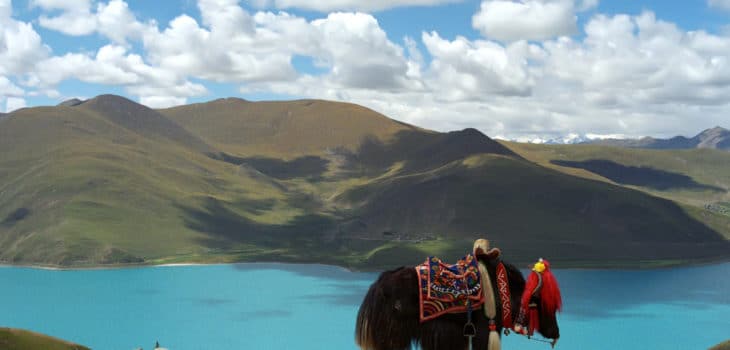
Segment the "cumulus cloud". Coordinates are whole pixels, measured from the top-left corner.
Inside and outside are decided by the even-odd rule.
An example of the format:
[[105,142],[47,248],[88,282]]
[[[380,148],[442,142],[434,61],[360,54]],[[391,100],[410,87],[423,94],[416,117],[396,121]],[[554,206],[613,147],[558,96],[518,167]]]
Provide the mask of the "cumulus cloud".
[[360,13],[335,13],[329,15],[326,19],[316,20],[312,23],[320,40],[320,52],[313,53],[323,65],[330,67],[330,79],[346,87],[372,89],[398,89],[405,88],[408,84],[405,78],[408,68],[402,48],[388,40],[387,36],[373,16]]
[[540,57],[540,49],[523,41],[505,47],[497,43],[483,40],[472,41],[459,37],[452,41],[443,39],[435,32],[430,33],[423,33],[422,38],[424,44],[433,58],[429,70],[432,85],[436,87],[449,87],[439,92],[440,97],[450,100],[483,100],[488,99],[493,95],[508,95],[525,96],[530,94],[531,88],[535,83],[528,69],[527,58]]
[[730,0],[708,0],[707,3],[709,7],[716,8],[724,10],[730,10]]
[[542,40],[567,35],[574,35],[577,31],[577,21],[576,12],[588,10],[598,5],[598,0],[520,0],[516,1],[510,0],[486,0],[481,3],[480,9],[472,18],[472,26],[481,32],[485,37],[503,41],[530,40]]
[[3,76],[0,76],[0,96],[7,97],[16,97],[24,95],[24,90],[19,87],[7,78]]
[[577,32],[576,19],[572,0],[549,1],[537,0],[526,0],[517,2],[506,0],[483,1],[480,10],[472,19],[472,25],[486,37],[504,41],[527,40],[541,40],[563,35],[571,35]]
[[41,26],[73,35],[85,35],[93,33],[96,28],[96,22],[89,10],[91,4],[91,0],[34,0],[30,3],[45,10],[60,10],[62,14],[51,17],[43,15],[38,19]]
[[[185,103],[187,97],[198,96],[207,92],[203,85],[190,83],[189,78],[246,84],[277,81],[288,82],[295,81],[299,75],[291,63],[295,55],[311,57],[314,63],[329,72],[323,77],[329,85],[339,88],[382,89],[409,89],[420,84],[407,76],[415,71],[406,58],[402,47],[390,41],[373,15],[362,13],[332,13],[325,17],[311,21],[285,13],[258,12],[252,15],[239,5],[237,0],[200,0],[198,4],[202,22],[183,14],[173,19],[161,31],[154,22],[145,24],[136,19],[123,0],[98,3],[96,10],[84,13],[95,19],[94,31],[106,36],[114,43],[100,48],[95,57],[86,53],[71,53],[46,59],[28,78],[28,84],[41,88],[51,87],[66,79],[73,78],[92,83],[127,86],[129,92],[156,106]],[[52,0],[40,0],[35,4],[45,9],[62,10],[58,18],[70,18],[77,13],[77,8],[89,8],[89,2],[79,1],[73,4]],[[144,56],[126,52],[126,40],[139,40],[144,48]],[[48,27],[70,35],[86,35],[89,30],[67,30]]]
[[16,97],[10,97],[6,98],[6,107],[5,111],[8,113],[19,109],[24,108],[27,106],[25,99]]
[[112,0],[106,3],[99,2],[94,10],[92,0],[33,0],[32,4],[46,11],[55,11],[61,13],[55,16],[40,15],[39,24],[46,28],[58,31],[67,35],[80,36],[98,33],[107,37],[116,43],[126,43],[127,39],[140,38],[144,32],[156,26],[156,22],[144,23],[139,22],[128,8],[128,4],[122,0]]
[[252,3],[260,8],[276,7],[281,9],[296,8],[321,12],[342,11],[379,11],[398,7],[415,6],[431,6],[459,2],[464,0],[370,0],[366,1],[358,0],[253,0]]
[[421,40],[432,59],[426,63],[418,61],[418,50],[412,39],[405,41],[406,50],[416,52],[406,61],[418,71],[407,76],[424,84],[422,90],[387,91],[383,89],[341,89],[323,77],[311,76],[302,77],[293,82],[273,84],[264,83],[244,91],[272,91],[284,94],[343,100],[364,104],[404,121],[441,130],[449,130],[477,126],[488,134],[527,140],[545,140],[575,133],[595,137],[622,135],[637,137],[646,135],[671,136],[682,130],[690,134],[698,127],[716,125],[722,120],[729,121],[727,97],[730,87],[730,38],[701,31],[685,31],[671,23],[659,20],[650,11],[637,16],[595,16],[584,26],[585,36],[581,39],[565,37],[533,43],[519,41],[507,44],[485,40],[471,40],[461,37],[446,39],[436,32],[423,33]]
[[673,24],[655,19],[654,13],[647,12],[635,17],[620,15],[612,17],[597,16],[586,25],[586,38],[580,43],[567,38],[546,43],[545,48],[550,53],[546,71],[564,80],[579,83],[582,91],[590,100],[597,104],[632,106],[643,104],[667,104],[712,105],[725,104],[730,82],[730,64],[727,52],[730,45],[730,38],[713,35],[703,32],[684,32]]
[[[447,37],[437,31],[423,31],[419,37],[404,37],[401,42],[393,41],[374,15],[361,12],[334,12],[311,19],[284,12],[248,11],[236,0],[198,0],[199,19],[183,14],[162,25],[138,20],[123,0],[90,2],[82,1],[39,0],[34,3],[55,15],[43,14],[48,21],[81,12],[73,4],[87,8],[96,32],[109,41],[93,52],[73,52],[54,56],[30,24],[13,19],[8,0],[0,0],[0,99],[21,98],[35,94],[57,95],[56,87],[65,80],[75,79],[90,83],[125,87],[127,92],[153,108],[187,103],[188,98],[207,94],[206,81],[236,84],[243,93],[267,93],[347,101],[362,104],[401,120],[440,131],[476,127],[490,135],[543,141],[571,134],[590,135],[666,136],[701,125],[711,126],[728,119],[730,86],[730,36],[702,31],[686,31],[647,12],[637,16],[593,14],[582,29],[577,27],[575,14],[595,8],[598,0],[485,0],[472,21],[484,38]],[[313,10],[326,6],[342,9],[357,3],[344,0],[337,2],[308,2]],[[314,71],[298,71],[292,62],[302,56],[318,68]],[[279,7],[300,7],[295,0],[267,3]],[[68,35],[86,35],[84,30],[59,30]],[[391,4],[429,4],[433,2],[413,0]],[[377,9],[386,2],[375,1],[364,5]]]
[[119,0],[113,0],[107,3],[98,3],[97,10],[95,15],[96,29],[99,33],[107,37],[117,44],[122,44],[126,43],[128,39],[138,39],[143,37],[144,33],[155,30],[157,26],[155,21],[144,23],[137,20],[133,13],[129,10],[128,5],[125,1]]
[[22,74],[32,70],[36,62],[46,57],[50,51],[48,47],[43,44],[40,35],[35,31],[30,23],[15,20],[11,17],[12,13],[12,9],[10,0],[0,0],[0,75]]

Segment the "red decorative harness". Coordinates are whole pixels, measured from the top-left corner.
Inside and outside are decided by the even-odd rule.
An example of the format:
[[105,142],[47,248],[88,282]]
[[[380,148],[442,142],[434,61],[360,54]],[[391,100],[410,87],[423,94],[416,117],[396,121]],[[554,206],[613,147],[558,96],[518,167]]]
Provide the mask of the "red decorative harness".
[[513,324],[511,315],[512,313],[512,306],[510,294],[509,282],[506,269],[501,261],[497,266],[496,272],[497,286],[499,291],[501,304],[502,308],[502,324],[503,328],[508,329],[513,329]]

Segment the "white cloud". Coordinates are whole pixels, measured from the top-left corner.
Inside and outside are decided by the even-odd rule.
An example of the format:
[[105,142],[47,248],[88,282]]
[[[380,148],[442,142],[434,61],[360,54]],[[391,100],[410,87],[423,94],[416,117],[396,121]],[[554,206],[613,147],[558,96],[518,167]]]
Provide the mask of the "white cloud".
[[16,97],[9,97],[7,98],[6,99],[6,107],[5,112],[8,113],[17,110],[21,108],[25,108],[27,105],[25,99]]
[[38,19],[41,26],[68,34],[73,35],[85,35],[93,33],[96,29],[96,19],[90,12],[91,0],[34,0],[30,3],[45,10],[60,10],[62,14],[52,17],[43,15]]
[[40,35],[35,31],[30,23],[23,22],[14,20],[11,16],[11,6],[9,0],[0,0],[0,75],[22,74],[33,69],[35,63],[48,55],[50,51],[42,42]]
[[106,3],[102,2],[98,3],[94,12],[92,8],[92,0],[33,0],[32,4],[41,8],[46,11],[60,11],[61,14],[51,17],[42,14],[39,19],[40,25],[46,28],[58,31],[67,35],[78,36],[90,35],[96,32],[107,37],[117,44],[124,44],[129,39],[140,39],[145,31],[151,30],[157,25],[154,21],[147,23],[140,23],[128,8],[128,4],[122,0],[111,0]]
[[596,8],[599,4],[599,0],[580,0],[576,7],[578,11],[582,12],[583,11],[587,11]]
[[330,79],[345,87],[372,89],[401,89],[407,87],[408,83],[406,77],[408,66],[401,47],[389,41],[386,34],[379,25],[376,19],[370,15],[359,13],[332,13],[327,18],[313,21],[312,25],[316,30],[320,40],[321,51],[314,54],[324,66],[330,67]]
[[24,90],[19,87],[7,78],[3,76],[0,76],[0,97],[18,97],[24,95]]
[[646,12],[639,16],[633,17],[622,15],[611,17],[597,16],[586,25],[586,37],[582,43],[567,39],[546,43],[545,48],[550,53],[546,71],[563,80],[579,83],[582,92],[597,104],[639,107],[643,104],[657,105],[666,104],[710,105],[725,104],[730,85],[730,63],[727,50],[730,46],[730,38],[717,36],[702,32],[683,32],[673,24],[657,20],[652,13]]
[[707,3],[709,7],[718,8],[724,10],[730,10],[730,0],[708,0]]
[[506,47],[494,42],[480,40],[472,41],[459,37],[452,41],[442,39],[435,31],[431,33],[423,33],[422,38],[424,44],[433,58],[429,70],[432,86],[438,87],[438,97],[448,100],[487,100],[494,95],[507,95],[524,96],[529,95],[534,82],[533,78],[528,69],[527,59],[540,57],[540,49],[525,42],[517,42]]
[[121,0],[113,0],[108,3],[98,3],[95,17],[97,30],[101,34],[107,37],[117,44],[124,44],[129,39],[138,39],[142,38],[145,32],[151,31],[156,29],[157,24],[153,21],[146,23],[139,22],[131,11],[130,11],[126,2]]
[[[408,78],[422,83],[423,89],[386,90],[342,87],[322,76],[304,76],[291,83],[263,83],[245,88],[244,92],[267,91],[298,96],[343,100],[362,104],[404,121],[440,130],[450,130],[476,126],[488,134],[514,139],[546,140],[576,133],[594,138],[614,136],[672,136],[683,130],[695,130],[697,125],[708,126],[730,122],[730,107],[725,96],[730,95],[730,38],[699,31],[687,32],[670,23],[657,20],[651,12],[636,16],[595,16],[585,27],[585,37],[579,40],[566,37],[530,44],[520,41],[509,44],[463,38],[445,39],[435,32],[424,33],[421,39],[432,60],[428,65],[408,56],[409,67],[417,67],[417,73],[408,73]],[[416,45],[406,40],[406,49],[418,53]]]
[[473,27],[481,32],[485,37],[505,41],[528,40],[543,40],[565,35],[571,35],[577,32],[575,9],[575,4],[573,0],[522,0],[518,1],[504,0],[486,0],[481,3],[480,11],[473,16],[472,21]]
[[256,6],[260,8],[276,7],[281,9],[296,8],[307,10],[312,10],[321,12],[344,11],[380,11],[398,7],[417,6],[432,6],[460,2],[464,0],[253,0],[252,3]]
[[[60,83],[71,78],[90,83],[124,87],[127,92],[151,107],[164,107],[186,103],[189,97],[207,95],[206,81],[237,84],[243,93],[259,92],[347,101],[363,104],[395,118],[429,128],[447,130],[476,127],[489,134],[511,139],[548,140],[573,133],[585,135],[667,136],[702,125],[713,126],[728,121],[730,109],[726,98],[730,93],[730,35],[685,30],[656,18],[650,11],[639,16],[593,16],[582,29],[586,35],[568,37],[577,32],[576,13],[596,8],[598,0],[564,0],[484,1],[473,22],[486,38],[474,40],[459,36],[447,37],[434,30],[421,33],[420,38],[405,37],[401,42],[392,42],[374,15],[358,12],[329,13],[313,20],[283,12],[248,12],[235,0],[199,0],[200,20],[184,14],[161,26],[152,21],[140,22],[123,0],[100,1],[86,6],[96,23],[94,30],[109,41],[93,52],[74,52],[54,57],[30,24],[14,20],[5,0],[0,0],[0,78],[0,95],[20,98],[37,94],[53,94]],[[37,4],[61,13],[54,18],[76,11],[62,1],[40,0]],[[300,57],[311,61],[318,72],[297,71],[291,62]],[[505,11],[517,9],[508,25],[495,19],[493,10]],[[339,9],[356,3],[344,1],[325,4]],[[325,3],[313,1],[308,6],[324,9]],[[376,1],[362,6],[386,6]],[[286,7],[291,5],[271,2],[272,6]]]
[[12,7],[11,0],[0,0],[0,21],[6,20],[10,18],[11,18],[12,12]]

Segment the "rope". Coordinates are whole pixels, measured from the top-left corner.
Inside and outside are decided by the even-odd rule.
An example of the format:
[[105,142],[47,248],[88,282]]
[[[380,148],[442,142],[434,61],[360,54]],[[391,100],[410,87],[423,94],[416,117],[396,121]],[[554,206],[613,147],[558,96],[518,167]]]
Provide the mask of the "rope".
[[557,343],[557,339],[551,340],[541,339],[537,338],[533,338],[529,336],[528,335],[528,340],[529,340],[546,343],[551,345],[552,348],[554,348],[556,343]]

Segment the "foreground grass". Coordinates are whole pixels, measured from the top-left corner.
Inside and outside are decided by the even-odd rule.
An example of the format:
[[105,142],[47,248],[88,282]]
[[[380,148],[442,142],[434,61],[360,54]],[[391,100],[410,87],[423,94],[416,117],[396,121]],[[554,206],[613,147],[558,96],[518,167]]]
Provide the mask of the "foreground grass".
[[7,350],[89,350],[88,347],[83,346],[34,332],[24,330],[0,327],[0,349]]
[[727,340],[723,342],[714,346],[708,350],[730,350],[730,340]]

